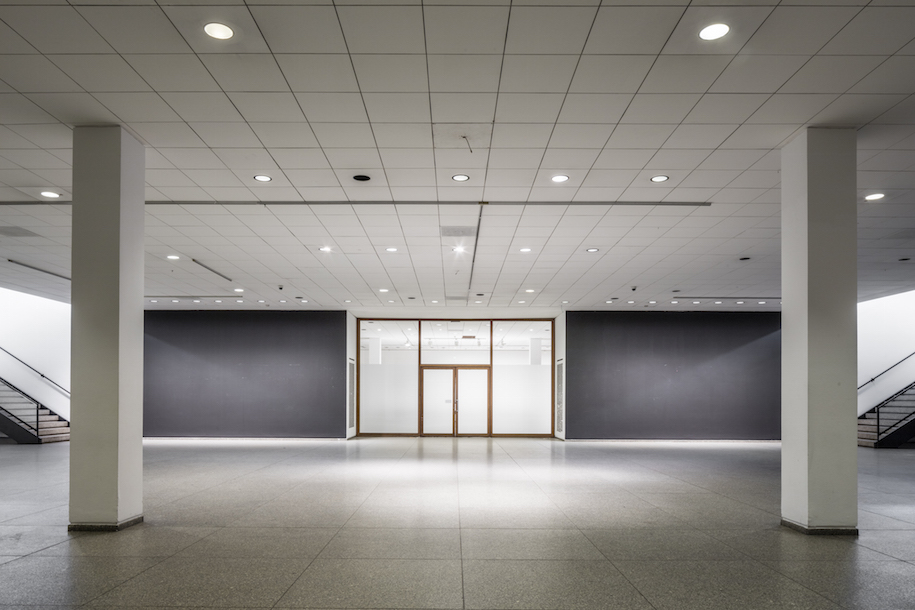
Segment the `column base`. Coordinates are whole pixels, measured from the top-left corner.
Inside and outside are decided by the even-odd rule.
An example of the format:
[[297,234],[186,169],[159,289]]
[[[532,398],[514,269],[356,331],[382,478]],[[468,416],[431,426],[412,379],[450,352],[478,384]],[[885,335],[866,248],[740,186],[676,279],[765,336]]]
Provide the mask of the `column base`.
[[115,524],[82,524],[72,523],[68,525],[68,532],[74,532],[80,531],[87,532],[113,532],[120,531],[144,521],[144,516],[140,515]]
[[785,519],[781,519],[781,525],[807,535],[837,535],[858,536],[858,529],[854,527],[808,527]]

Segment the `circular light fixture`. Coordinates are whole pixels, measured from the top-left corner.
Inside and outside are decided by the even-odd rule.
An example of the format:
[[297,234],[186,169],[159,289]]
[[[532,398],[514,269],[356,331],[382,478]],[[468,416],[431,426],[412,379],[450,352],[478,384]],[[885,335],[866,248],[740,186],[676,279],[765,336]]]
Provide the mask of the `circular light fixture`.
[[284,300],[280,300],[279,302],[281,303],[285,303],[288,301]]
[[649,304],[655,304],[658,302],[656,301],[649,301]]
[[527,293],[531,293],[536,292],[532,289],[526,289],[525,292]]
[[744,301],[737,301],[736,304],[744,304]]
[[440,302],[437,300],[432,300],[431,303],[436,304]]
[[261,182],[268,182],[272,181],[272,177],[265,175],[254,175],[254,180]]
[[236,300],[236,303],[242,303],[245,301],[241,300]]
[[700,301],[693,301],[693,304],[700,304]]
[[460,246],[453,248],[454,253],[455,252],[461,253],[465,252],[465,251],[464,247]]
[[44,197],[53,199],[60,198],[61,194],[55,192],[49,191],[44,191],[39,194]]
[[476,299],[475,304],[480,304],[483,302],[479,300],[477,300]]
[[699,32],[699,36],[702,40],[706,40],[708,41],[720,39],[728,33],[730,29],[728,25],[721,23],[717,23],[706,26]]
[[520,250],[519,251],[524,253],[529,252],[531,252],[531,248],[520,248]]
[[384,293],[386,293],[390,291],[387,289],[379,289],[379,292]]
[[633,304],[636,302],[631,300],[627,302],[629,303],[627,304]]
[[234,31],[228,26],[224,24],[215,22],[211,22],[204,26],[204,30],[207,35],[213,38],[221,40],[226,40],[232,38],[234,35]]
[[325,246],[318,249],[321,251],[324,252],[330,252],[331,250],[332,249],[328,246]]
[[198,299],[193,300],[194,303],[198,303],[202,302]]
[[613,304],[613,301],[612,300],[609,300],[605,301],[605,304]]
[[362,182],[369,181],[371,178],[369,176],[360,174],[361,175],[354,175],[353,178],[354,180]]
[[587,248],[586,251],[590,253],[597,252],[600,250],[597,248]]
[[527,302],[523,300],[519,300],[518,302],[519,304],[523,304]]
[[720,301],[715,301],[715,304],[722,304],[722,302]]
[[222,300],[215,300],[215,303],[222,303]]
[[168,255],[166,258],[170,260],[178,260],[180,257],[177,255]]
[[569,180],[569,176],[565,175],[556,175],[551,177],[551,180],[556,183],[561,183],[565,182]]
[[469,180],[469,176],[464,174],[457,174],[453,176],[452,175],[452,180],[459,182],[464,182]]
[[569,302],[568,300],[564,300],[563,299],[562,304],[568,304]]
[[[885,194],[881,193],[876,193],[869,195],[865,196],[865,200],[870,201],[875,201],[881,199],[885,197]],[[46,193],[42,193],[42,195],[46,195]]]
[[763,305],[761,304],[766,304],[766,301],[759,301],[758,304]]
[[233,290],[239,293],[244,292],[244,289],[242,288],[237,288]]
[[678,304],[678,301],[674,300],[670,302],[672,303],[670,304]]
[[388,300],[388,303],[393,303],[396,301],[392,300]]
[[652,177],[651,176],[650,181],[654,183],[661,183],[666,181],[669,180],[669,176],[663,175],[656,175]]
[[158,301],[154,299],[149,301],[152,303],[157,303]]
[[170,302],[174,303],[178,303],[180,301],[178,300],[174,299]]
[[385,249],[388,252],[396,252],[398,249],[395,247],[389,247]]

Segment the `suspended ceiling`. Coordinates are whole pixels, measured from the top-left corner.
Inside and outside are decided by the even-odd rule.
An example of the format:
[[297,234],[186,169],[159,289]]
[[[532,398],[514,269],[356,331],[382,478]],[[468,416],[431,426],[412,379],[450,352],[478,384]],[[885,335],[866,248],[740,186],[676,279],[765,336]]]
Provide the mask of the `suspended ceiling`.
[[[147,145],[147,306],[151,308],[321,308],[404,312],[423,307],[505,308],[520,315],[558,308],[777,309],[779,293],[779,147],[805,126],[846,126],[859,130],[859,299],[915,289],[912,261],[915,242],[915,3],[894,1],[710,2],[478,2],[227,2],[0,2],[0,207],[0,285],[67,301],[69,282],[7,260],[68,276],[72,126],[86,124],[122,123]],[[699,28],[714,21],[728,23],[731,33],[716,42],[698,39]],[[221,42],[205,35],[202,26],[213,20],[231,25],[236,36]],[[442,227],[478,227],[478,236],[443,236]],[[39,194],[44,190],[63,195],[54,205]],[[875,191],[886,195],[875,203],[862,199]]]

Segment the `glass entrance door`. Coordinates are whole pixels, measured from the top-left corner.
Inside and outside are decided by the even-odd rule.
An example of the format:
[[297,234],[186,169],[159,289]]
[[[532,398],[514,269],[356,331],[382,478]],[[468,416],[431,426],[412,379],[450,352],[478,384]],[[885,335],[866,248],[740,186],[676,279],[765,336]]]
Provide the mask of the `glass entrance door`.
[[490,367],[443,367],[427,368],[423,367],[422,375],[421,435],[488,435],[490,431]]

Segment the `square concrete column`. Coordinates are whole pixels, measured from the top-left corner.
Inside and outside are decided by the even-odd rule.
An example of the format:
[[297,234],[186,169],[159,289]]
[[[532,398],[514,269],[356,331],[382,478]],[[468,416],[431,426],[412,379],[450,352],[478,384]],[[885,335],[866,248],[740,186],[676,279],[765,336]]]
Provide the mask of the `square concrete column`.
[[142,477],[143,326],[145,149],[142,144],[120,126],[78,127],[74,130],[72,265],[70,501],[70,530],[114,531],[142,521]]
[[854,129],[809,128],[784,147],[781,154],[782,230],[782,524],[810,534],[857,534],[856,353],[857,254],[856,241],[856,134]]

